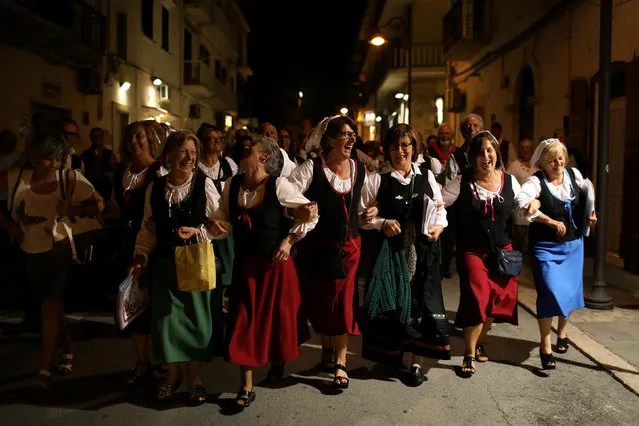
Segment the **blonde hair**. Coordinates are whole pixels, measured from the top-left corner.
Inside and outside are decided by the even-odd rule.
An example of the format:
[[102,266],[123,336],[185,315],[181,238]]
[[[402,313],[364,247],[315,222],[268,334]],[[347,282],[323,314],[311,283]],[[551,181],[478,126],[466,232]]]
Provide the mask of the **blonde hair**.
[[544,148],[536,165],[541,169],[545,166],[549,164],[549,162],[562,155],[563,155],[566,162],[568,161],[568,152],[566,146],[561,142],[556,142],[550,144]]

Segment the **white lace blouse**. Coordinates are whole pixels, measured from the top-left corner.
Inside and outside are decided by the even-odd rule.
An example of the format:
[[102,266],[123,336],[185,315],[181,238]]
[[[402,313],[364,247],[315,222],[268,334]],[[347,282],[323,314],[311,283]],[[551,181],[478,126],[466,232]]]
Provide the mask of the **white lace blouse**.
[[[143,220],[141,228],[137,235],[134,254],[139,254],[147,256],[155,249],[157,240],[156,234],[155,223],[153,217],[150,199],[155,182],[150,184],[146,191],[146,195]],[[169,206],[179,203],[186,198],[190,191],[193,173],[188,181],[181,185],[177,186],[172,185],[167,180],[164,190],[165,201],[168,201]],[[205,210],[206,218],[213,218],[214,212],[220,209],[220,195],[211,179],[205,179],[205,192],[207,200]],[[204,225],[200,229],[205,240],[210,241],[213,239]]]
[[[300,193],[305,193],[308,189],[313,179],[313,160],[307,160],[296,168],[288,178],[288,179]],[[342,179],[327,166],[324,159],[322,157],[322,163],[324,172],[330,184],[337,192],[341,193],[348,192],[351,188],[352,184],[350,175],[346,179]],[[358,170],[359,173],[365,173],[364,185],[366,185],[368,177],[366,174],[366,170]],[[354,172],[357,166],[353,160],[349,159]],[[356,179],[355,173],[352,179]]]
[[[285,208],[296,208],[311,202],[305,197],[284,177],[271,177],[269,179],[277,179],[275,184],[276,188],[276,193],[279,203]],[[240,207],[249,209],[260,203],[263,198],[266,185],[261,183],[258,187],[251,191],[240,190],[238,194],[238,203]],[[215,211],[213,217],[228,224],[230,229],[229,194],[232,180],[238,177],[233,177],[227,180],[227,184],[224,186],[219,209]],[[306,223],[297,220],[296,219],[288,234],[295,234],[298,240],[302,239],[307,233],[314,229],[319,219]],[[221,239],[226,238],[229,234],[219,234],[214,239]]]
[[[150,166],[137,173],[131,172],[131,165],[129,164],[126,168],[123,174],[122,179],[122,185],[125,192],[130,190],[135,189],[141,186],[145,180],[148,171]],[[160,177],[165,175],[169,172],[163,167],[160,167],[157,172],[157,176]]]
[[[448,226],[446,209],[442,208],[433,210],[434,205],[429,208],[429,204],[443,201],[440,187],[436,181],[433,173],[428,170],[428,181],[433,191],[433,200],[425,195],[424,200],[424,214],[429,214],[426,212],[433,211],[434,216],[429,220],[422,220],[422,227],[421,232],[426,236],[429,228],[440,225],[444,228]],[[375,205],[381,182],[381,174],[373,174],[368,176],[368,180],[363,189],[359,209],[360,213],[364,212],[366,209]],[[391,176],[404,186],[409,185],[413,176],[422,174],[420,169],[417,165],[413,165],[411,172],[405,177],[400,173],[393,169],[390,173]],[[381,230],[383,223],[386,219],[378,216],[368,224],[360,223],[360,228]]]
[[[454,179],[449,181],[442,190],[443,201],[447,207],[453,204],[459,196],[461,189],[461,175],[457,175]],[[479,199],[491,203],[495,201],[500,202],[501,195],[500,193],[502,189],[501,186],[495,191],[490,191],[478,184],[476,184],[477,192],[476,194]],[[515,177],[511,175],[513,196],[515,199],[521,190],[521,186]],[[513,211],[517,210],[516,203],[514,203]]]

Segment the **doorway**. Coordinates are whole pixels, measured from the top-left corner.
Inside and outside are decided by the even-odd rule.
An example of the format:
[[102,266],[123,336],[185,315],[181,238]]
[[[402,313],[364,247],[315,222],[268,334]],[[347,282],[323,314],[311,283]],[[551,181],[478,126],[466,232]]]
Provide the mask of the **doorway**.
[[520,141],[524,139],[530,139],[534,141],[534,118],[535,96],[534,78],[531,67],[526,65],[520,72],[518,79],[518,97],[517,101],[518,107],[518,136]]

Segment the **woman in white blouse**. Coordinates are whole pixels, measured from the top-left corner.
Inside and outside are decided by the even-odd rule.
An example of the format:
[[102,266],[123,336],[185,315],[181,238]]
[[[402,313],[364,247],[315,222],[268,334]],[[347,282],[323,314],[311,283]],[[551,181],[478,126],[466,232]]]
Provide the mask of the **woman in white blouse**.
[[190,292],[181,291],[178,286],[174,255],[175,247],[183,245],[198,235],[211,241],[204,225],[219,207],[219,195],[211,179],[200,173],[195,173],[200,150],[198,140],[191,132],[177,131],[167,138],[161,158],[169,170],[168,175],[159,178],[151,184],[146,192],[143,223],[137,236],[132,271],[136,276],[148,263],[152,313],[152,341],[156,356],[169,364],[168,373],[160,387],[157,396],[161,401],[170,398],[178,389],[181,383],[180,366],[185,371],[192,403],[203,403],[206,398],[206,391],[198,375],[199,362],[209,362],[213,356],[212,347],[213,328],[222,325],[213,323],[211,300],[212,291]]
[[[556,361],[553,356],[550,335],[553,317],[558,316],[556,352],[565,353],[569,348],[566,328],[570,312],[584,306],[583,291],[584,231],[596,224],[597,218],[593,208],[594,192],[591,185],[576,168],[566,167],[568,152],[564,144],[557,139],[549,139],[543,141],[537,148],[531,159],[531,166],[540,168],[523,185],[521,191],[516,198],[517,207],[523,208],[534,200],[539,201],[539,211],[530,216],[531,223],[529,237],[530,241],[533,273],[537,291],[537,313],[540,336],[540,356],[543,369],[556,369]],[[585,211],[589,200],[590,211]]]
[[504,172],[498,142],[490,132],[482,131],[473,137],[469,145],[468,156],[469,172],[450,181],[443,189],[443,198],[447,206],[455,203],[456,214],[462,219],[456,231],[457,265],[460,282],[460,299],[455,321],[457,327],[463,328],[465,349],[461,373],[468,377],[475,373],[475,361],[482,362],[489,361],[483,343],[493,321],[517,324],[517,305],[518,277],[502,275],[488,266],[488,257],[493,249],[512,250],[510,219],[516,206],[514,200],[520,189],[520,185],[514,177]]
[[314,207],[311,222],[303,223],[298,220],[291,226],[285,215],[285,209],[309,205],[309,201],[285,178],[277,176],[282,166],[283,158],[276,140],[259,135],[252,146],[250,154],[241,160],[240,165],[244,173],[231,178],[224,187],[220,209],[209,227],[217,238],[222,238],[232,233],[235,243],[235,265],[233,273],[233,284],[229,291],[230,300],[229,309],[231,328],[228,351],[231,362],[240,365],[242,386],[235,399],[239,408],[247,408],[255,399],[253,380],[253,369],[271,362],[269,379],[282,379],[284,372],[284,363],[297,358],[300,336],[308,337],[308,329],[305,323],[297,323],[301,301],[297,274],[290,253],[292,246],[317,225],[317,211]]
[[361,322],[363,333],[363,357],[374,361],[401,365],[404,352],[411,352],[413,356],[408,383],[413,386],[420,386],[425,379],[422,368],[423,357],[450,359],[450,329],[442,296],[438,237],[447,225],[445,209],[436,207],[442,200],[441,191],[432,172],[413,163],[416,157],[417,136],[413,128],[405,124],[400,124],[390,128],[384,142],[384,150],[393,170],[387,173],[370,175],[362,193],[360,211],[377,204],[380,214],[369,223],[360,226],[365,229],[375,229],[383,232],[383,242],[370,278],[367,282],[364,309],[365,318]]

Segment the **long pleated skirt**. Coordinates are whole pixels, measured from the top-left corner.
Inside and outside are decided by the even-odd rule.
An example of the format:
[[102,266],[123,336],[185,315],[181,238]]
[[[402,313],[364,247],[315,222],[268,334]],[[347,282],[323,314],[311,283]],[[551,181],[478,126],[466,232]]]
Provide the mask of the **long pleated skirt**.
[[329,279],[312,273],[306,265],[312,262],[313,244],[301,244],[299,248],[298,259],[301,286],[303,297],[303,309],[316,333],[329,336],[336,336],[345,334],[360,335],[360,331],[358,323],[359,313],[359,295],[357,283],[357,271],[360,259],[361,247],[361,239],[358,237],[341,245],[344,252],[343,262],[347,276],[342,279]]
[[151,262],[150,275],[150,285],[154,287],[151,294],[152,317],[151,332],[154,351],[157,358],[169,362],[185,362],[189,361],[210,362],[214,354],[213,343],[213,335],[220,335],[213,330],[222,326],[221,321],[216,320],[212,304],[212,297],[213,291],[197,292],[185,292],[178,289],[175,264],[173,258],[156,258]]
[[286,362],[297,358],[300,335],[308,335],[308,331],[299,328],[307,326],[298,322],[301,299],[297,274],[291,258],[282,263],[275,263],[270,257],[238,256],[235,260],[235,266],[233,274],[233,284],[228,290],[230,298],[229,304],[230,334],[228,353],[230,361],[236,364],[248,366],[261,366],[269,362]]
[[[518,325],[517,308],[518,278],[500,275],[487,269],[485,261],[489,253],[487,249],[472,249],[460,247],[457,254],[457,267],[459,276],[460,294],[459,305],[455,321],[455,325],[462,328],[479,325],[485,322],[488,317],[492,317],[496,323],[504,322]],[[512,250],[512,244],[509,244],[501,249]]]
[[575,240],[563,243],[547,242],[537,242],[532,245],[532,266],[534,279],[537,291],[537,312],[538,318],[548,318],[562,315],[565,319],[574,310],[584,307],[583,286],[584,245],[583,237]]

